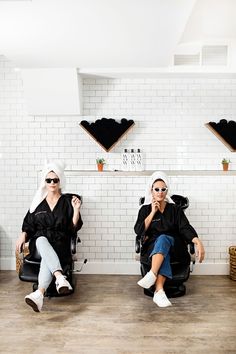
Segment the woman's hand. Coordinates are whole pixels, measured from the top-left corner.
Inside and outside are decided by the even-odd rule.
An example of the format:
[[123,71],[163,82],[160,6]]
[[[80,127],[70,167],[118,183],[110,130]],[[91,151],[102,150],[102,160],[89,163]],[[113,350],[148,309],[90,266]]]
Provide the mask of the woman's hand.
[[75,209],[79,210],[81,205],[81,202],[79,198],[75,196],[73,196],[71,202],[72,205],[74,209]]
[[200,263],[204,260],[205,254],[204,246],[203,245],[199,238],[195,237],[192,241],[196,246],[197,250],[196,255]]
[[81,202],[79,198],[75,196],[73,196],[71,202],[73,209],[74,209],[74,213],[72,221],[74,226],[76,226],[76,224],[77,224],[80,217],[80,212]]
[[150,210],[154,213],[156,213],[160,208],[160,202],[156,201],[153,197],[151,207],[152,209]]
[[23,244],[25,243],[26,239],[26,233],[24,232],[22,232],[18,238],[16,242],[16,246],[15,250],[20,253],[21,253]]

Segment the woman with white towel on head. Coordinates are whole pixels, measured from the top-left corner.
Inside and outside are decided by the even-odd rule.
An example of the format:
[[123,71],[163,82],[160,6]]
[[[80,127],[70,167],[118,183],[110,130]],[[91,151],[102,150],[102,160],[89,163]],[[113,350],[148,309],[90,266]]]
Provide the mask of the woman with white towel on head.
[[26,303],[33,308],[34,312],[40,312],[42,308],[44,295],[54,276],[56,280],[56,288],[59,294],[70,292],[73,289],[62,272],[63,264],[67,264],[71,257],[70,242],[70,234],[79,230],[83,224],[80,213],[81,200],[75,196],[70,198],[62,193],[65,186],[64,164],[61,162],[51,162],[44,166],[40,185],[34,197],[29,210],[24,218],[22,228],[22,232],[16,242],[16,250],[20,253],[22,247],[25,242],[30,240],[30,249],[36,248],[37,254],[41,258],[40,269],[38,279],[38,289],[25,297]]
[[160,307],[165,307],[172,306],[164,291],[164,285],[166,278],[172,278],[172,272],[170,262],[170,253],[174,250],[176,259],[182,260],[189,256],[186,246],[186,242],[188,243],[192,242],[196,245],[199,262],[203,261],[205,252],[203,245],[198,236],[195,230],[190,224],[182,209],[173,202],[169,195],[169,182],[165,173],[156,171],[151,177],[146,189],[144,203],[139,211],[137,220],[134,228],[136,234],[141,236],[142,248],[147,251],[151,260],[151,270],[137,283],[142,287],[148,289],[155,284],[155,291],[153,301]]

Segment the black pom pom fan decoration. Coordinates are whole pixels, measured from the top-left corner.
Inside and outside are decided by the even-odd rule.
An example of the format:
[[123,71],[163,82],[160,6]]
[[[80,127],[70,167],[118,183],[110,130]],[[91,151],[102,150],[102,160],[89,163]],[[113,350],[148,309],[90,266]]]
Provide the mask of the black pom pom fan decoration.
[[124,118],[119,122],[111,118],[103,118],[97,120],[94,122],[89,122],[85,120],[81,121],[80,125],[102,148],[108,152],[112,149],[115,145],[122,137],[125,134],[129,131],[134,124],[134,120],[128,120]]
[[231,120],[232,121],[228,121],[225,119],[223,119],[218,122],[219,123],[211,122],[205,124],[207,128],[211,130],[214,135],[220,140],[232,151],[236,151],[236,122]]

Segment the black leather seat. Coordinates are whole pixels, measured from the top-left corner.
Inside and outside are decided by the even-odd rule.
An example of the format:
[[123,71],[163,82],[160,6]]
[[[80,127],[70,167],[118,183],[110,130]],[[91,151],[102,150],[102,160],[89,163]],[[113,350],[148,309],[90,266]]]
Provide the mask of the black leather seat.
[[[37,290],[38,284],[38,275],[40,267],[40,258],[37,258],[35,254],[35,250],[33,250],[25,256],[21,256],[23,257],[19,271],[19,276],[20,280],[33,283],[33,291]],[[66,265],[62,265],[64,275],[66,276],[72,287],[72,291],[69,294],[73,293],[75,286],[75,277],[73,276],[74,266],[74,261],[76,257],[76,249],[77,243],[81,241],[76,231],[75,233],[70,235],[71,239],[71,258]],[[55,279],[53,279],[46,292],[45,296],[51,297],[58,296],[62,296],[57,293],[55,285]],[[69,197],[72,197],[72,195],[76,195],[82,202],[82,196],[75,194],[71,194],[67,193],[66,195]],[[21,253],[24,254],[24,252]]]
[[[188,280],[192,267],[195,262],[195,251],[193,243],[188,244],[190,245],[185,244],[188,248],[190,255],[188,259],[184,259],[182,263],[176,261],[171,258],[172,275],[172,279],[166,279],[164,287],[166,293],[168,297],[177,297],[185,295],[186,291],[186,287],[184,283]],[[135,250],[138,255],[140,252],[140,268],[142,276],[144,276],[150,270],[151,266],[151,260],[148,255],[142,252],[142,248],[140,236],[138,234],[136,237]],[[188,198],[180,195],[172,195],[171,197],[173,201],[183,209],[188,208],[189,204]],[[144,294],[153,297],[154,293],[154,286],[149,289],[144,289]],[[142,205],[144,201],[143,197],[139,199],[139,204]]]

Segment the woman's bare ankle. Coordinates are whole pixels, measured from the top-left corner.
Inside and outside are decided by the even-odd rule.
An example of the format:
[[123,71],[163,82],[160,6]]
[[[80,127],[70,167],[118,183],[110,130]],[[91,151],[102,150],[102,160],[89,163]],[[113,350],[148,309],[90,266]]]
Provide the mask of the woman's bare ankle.
[[156,276],[157,276],[157,271],[156,271],[152,269],[151,268],[152,273]]
[[55,271],[54,274],[55,278],[57,278],[62,275],[62,272],[60,271]]

